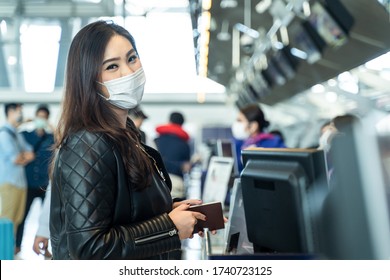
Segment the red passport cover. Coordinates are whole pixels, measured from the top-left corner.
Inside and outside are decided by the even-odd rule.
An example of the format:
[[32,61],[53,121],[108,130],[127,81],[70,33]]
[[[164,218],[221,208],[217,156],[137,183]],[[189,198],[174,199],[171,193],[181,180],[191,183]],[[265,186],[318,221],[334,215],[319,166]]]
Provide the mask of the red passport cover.
[[216,230],[224,228],[224,222],[222,206],[221,202],[210,202],[212,203],[207,203],[199,205],[194,205],[189,207],[188,210],[203,213],[206,217],[206,221],[200,220],[198,220],[198,221],[194,228],[194,232],[196,233],[200,231],[203,231],[204,228],[208,228],[210,230]]

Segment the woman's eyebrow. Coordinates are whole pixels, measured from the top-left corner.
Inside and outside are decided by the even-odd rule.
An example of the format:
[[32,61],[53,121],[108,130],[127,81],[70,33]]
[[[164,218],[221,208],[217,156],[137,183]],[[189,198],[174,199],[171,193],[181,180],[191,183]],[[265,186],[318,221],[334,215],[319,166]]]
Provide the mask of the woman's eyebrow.
[[[103,65],[110,62],[120,60],[120,57],[113,57],[115,58],[110,58],[104,61],[103,61],[102,65]],[[133,49],[132,49],[128,51],[126,55],[128,57],[133,53],[137,52]]]

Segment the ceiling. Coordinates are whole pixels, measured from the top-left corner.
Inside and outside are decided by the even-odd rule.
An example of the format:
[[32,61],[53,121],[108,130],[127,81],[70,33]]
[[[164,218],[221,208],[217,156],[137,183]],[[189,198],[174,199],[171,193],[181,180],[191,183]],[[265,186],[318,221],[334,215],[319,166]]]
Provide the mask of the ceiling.
[[[254,99],[244,101],[259,102],[275,129],[282,128],[283,132],[293,141],[289,146],[296,147],[307,147],[312,145],[321,123],[333,117],[347,113],[362,114],[373,108],[379,108],[380,113],[390,113],[390,18],[389,14],[379,2],[388,3],[388,0],[340,0],[354,19],[346,44],[338,48],[326,47],[323,51],[321,59],[312,64],[300,59],[294,76],[283,85],[275,86]],[[169,20],[175,21],[174,14],[190,11],[194,30],[188,34],[189,40],[193,39],[196,48],[199,37],[198,26],[202,12],[202,5],[206,0],[130,0],[124,2],[119,0],[0,0],[0,103],[12,100],[17,96],[21,102],[34,103],[45,102],[60,103],[66,55],[72,37],[79,28],[95,18],[116,16],[121,17],[125,14],[129,16],[153,17],[153,12],[168,12]],[[163,84],[152,83],[155,87],[145,99],[145,103],[162,105],[183,104],[223,104],[234,106],[244,96],[248,96],[248,84],[251,79],[260,80],[261,75],[253,71],[253,64],[265,53],[268,57],[275,49],[270,34],[280,34],[272,14],[292,20],[284,22],[289,36],[293,35],[293,30],[303,17],[299,7],[303,7],[304,0],[213,0],[209,11],[211,15],[207,73],[207,78],[181,81],[197,89],[195,91],[173,92],[169,86],[177,83],[177,73],[165,71],[173,80],[165,80]],[[23,92],[23,69],[20,62],[21,48],[19,33],[24,22],[41,22],[46,25],[60,25],[62,30],[55,78],[55,90],[48,95],[47,92]],[[183,41],[183,36],[171,28],[162,28],[161,20],[153,30],[159,30],[167,46],[178,45],[177,39]],[[380,61],[381,66],[371,70],[365,66],[358,66],[386,52],[387,62]],[[343,88],[339,74],[351,69],[349,79],[353,90]],[[174,68],[179,72],[183,72],[182,66],[185,62],[178,58],[177,51],[173,51],[174,55],[169,56],[169,64],[175,64],[172,60],[176,59],[180,65]],[[289,11],[294,11],[295,16],[289,19],[289,13],[278,15],[275,2]],[[3,30],[3,18],[7,21],[8,32],[5,37]],[[255,11],[259,4],[267,8],[261,13]],[[166,56],[161,56],[162,62],[157,64],[165,65]],[[311,86],[321,84],[320,91],[316,90]],[[206,93],[206,89],[214,92],[203,96],[198,93]],[[311,7],[318,1],[309,0]],[[267,1],[275,6],[266,7]],[[148,32],[142,31],[144,35],[153,36]],[[148,45],[162,47],[157,43]],[[159,55],[153,58],[155,64]],[[197,53],[194,52],[197,63]]]
[[[230,99],[234,101],[247,94],[249,78],[253,71],[253,63],[262,53],[268,56],[276,48],[270,48],[271,34],[279,34],[275,18],[283,20],[290,18],[283,23],[287,26],[287,32],[290,37],[295,26],[303,20],[302,11],[304,0],[215,0],[211,3],[210,13],[211,17],[207,75],[211,80],[226,86]],[[339,48],[325,47],[322,53],[321,59],[312,64],[300,59],[294,76],[283,85],[277,85],[262,93],[255,101],[269,105],[274,105],[306,91],[316,84],[324,82],[347,70],[353,69],[367,61],[389,51],[390,47],[390,15],[378,2],[383,0],[339,0],[355,20],[349,34],[347,43]],[[146,16],[152,11],[181,12],[189,7],[184,0],[129,0],[123,1],[107,0],[0,0],[0,22],[4,19],[10,20],[13,32],[7,37],[0,38],[0,48],[3,43],[4,54],[0,56],[0,84],[7,84],[5,72],[19,78],[22,71],[15,66],[12,71],[6,71],[7,57],[14,52],[19,55],[17,31],[21,20],[32,19],[49,21],[55,19],[61,20],[62,36],[71,37],[75,30],[89,19],[102,16],[141,15]],[[362,72],[357,70],[353,72],[360,80],[361,89],[370,89],[366,96],[375,96],[378,92],[383,93],[389,80],[378,77],[378,72]],[[196,26],[202,13],[202,0],[188,0],[194,28]],[[57,70],[57,77],[62,77],[67,48],[66,43],[60,52]],[[317,2],[325,3],[338,1],[334,0],[308,0],[311,7]],[[238,59],[233,67],[233,50],[237,58],[237,49],[239,54]],[[193,35],[195,44],[197,35],[194,29]],[[123,7],[119,3],[126,3],[126,11]],[[65,21],[70,18],[82,20]],[[259,12],[260,5],[265,11]],[[56,85],[62,86],[60,79]],[[292,11],[294,16],[289,18]],[[267,7],[267,3],[272,5]]]
[[[279,15],[273,8],[277,1],[255,0],[222,0],[214,1],[210,10],[212,17],[210,31],[208,74],[210,78],[228,87],[231,94],[238,98],[246,91],[245,87],[248,82],[247,74],[255,58],[259,56],[260,49],[271,41],[269,34],[280,34],[273,29],[276,25],[274,15]],[[354,19],[353,25],[349,32],[346,44],[336,48],[327,45],[323,50],[321,59],[310,65],[306,60],[300,59],[294,77],[282,85],[273,86],[267,93],[257,97],[257,101],[263,103],[271,105],[289,98],[308,89],[314,85],[328,80],[345,71],[350,70],[390,50],[390,18],[388,12],[379,4],[378,0],[339,0]],[[287,31],[291,38],[292,30],[305,19],[296,14],[296,7],[306,1],[293,0],[289,1],[278,1],[294,13],[293,20],[287,24]],[[239,44],[240,66],[232,67],[232,52]],[[261,14],[256,11],[256,5],[265,3],[270,1],[272,5]],[[329,2],[335,2],[335,0],[322,1],[309,1],[311,7],[317,2],[321,2],[325,5]],[[240,42],[234,39],[233,30],[239,30]],[[256,39],[246,34],[252,32],[255,36],[257,31],[260,37]],[[228,24],[228,33],[224,32],[225,36],[221,36],[221,30],[226,28]],[[289,16],[281,15],[282,20]],[[260,50],[267,55],[267,51]],[[240,72],[240,79],[236,78]],[[246,32],[245,27],[250,31]]]

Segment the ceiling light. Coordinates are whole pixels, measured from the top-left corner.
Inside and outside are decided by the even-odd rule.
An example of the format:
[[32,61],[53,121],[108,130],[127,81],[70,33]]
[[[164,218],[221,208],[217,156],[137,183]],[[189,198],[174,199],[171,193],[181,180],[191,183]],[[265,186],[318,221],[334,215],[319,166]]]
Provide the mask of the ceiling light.
[[307,17],[309,17],[311,15],[311,11],[309,2],[307,1],[305,1],[302,6],[304,15]]
[[383,68],[390,68],[390,52],[389,52],[376,58],[370,61],[365,63],[365,67],[371,70],[381,71]]
[[334,79],[329,79],[327,83],[328,83],[328,85],[332,87],[337,85],[337,81]]
[[229,26],[229,22],[227,20],[223,20],[221,27],[221,31],[217,34],[217,39],[221,41],[227,41],[231,39],[231,36],[229,32],[228,33]]
[[317,84],[313,86],[312,85],[311,89],[313,93],[321,93],[325,92],[325,87],[321,84]]
[[202,2],[202,6],[203,10],[210,10],[212,3],[212,1],[210,0],[203,0]]
[[390,71],[386,70],[383,70],[380,74],[381,77],[385,79],[390,81]]
[[2,20],[0,23],[0,30],[2,35],[5,36],[7,32],[7,24],[5,20]]
[[217,39],[220,41],[228,41],[232,38],[231,37],[230,33],[226,32],[221,32],[217,34]]
[[17,58],[14,56],[9,56],[7,61],[8,65],[12,66],[17,64]]
[[265,12],[271,5],[272,4],[272,0],[261,0],[255,7],[257,13],[261,14]]
[[288,31],[286,26],[283,25],[281,26],[279,32],[280,30],[281,39],[284,45],[289,45],[289,40]]
[[220,7],[224,9],[227,8],[235,8],[239,5],[238,4],[236,0],[222,0],[220,4]]
[[327,92],[325,96],[328,102],[335,103],[337,101],[338,97],[337,93],[335,92],[334,92],[330,91],[332,92]]
[[291,48],[291,54],[295,56],[304,60],[306,60],[308,57],[307,53],[296,48]]

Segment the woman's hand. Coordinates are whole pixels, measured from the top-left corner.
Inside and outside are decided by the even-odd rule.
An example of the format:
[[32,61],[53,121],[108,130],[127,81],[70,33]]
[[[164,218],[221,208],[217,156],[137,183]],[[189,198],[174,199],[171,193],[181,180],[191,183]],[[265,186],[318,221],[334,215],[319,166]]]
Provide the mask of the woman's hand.
[[49,239],[45,237],[37,236],[36,235],[34,241],[33,246],[33,250],[37,255],[41,254],[48,258],[51,258],[52,256],[50,252],[48,250],[48,245]]
[[201,213],[192,211],[188,211],[190,204],[182,203],[177,206],[168,214],[171,219],[175,225],[179,232],[178,232],[180,240],[193,237],[193,231],[198,219],[206,221],[206,216]]
[[202,204],[202,200],[198,199],[189,199],[185,200],[176,202],[174,202],[172,206],[173,208],[174,209],[180,205],[184,204],[197,205]]

